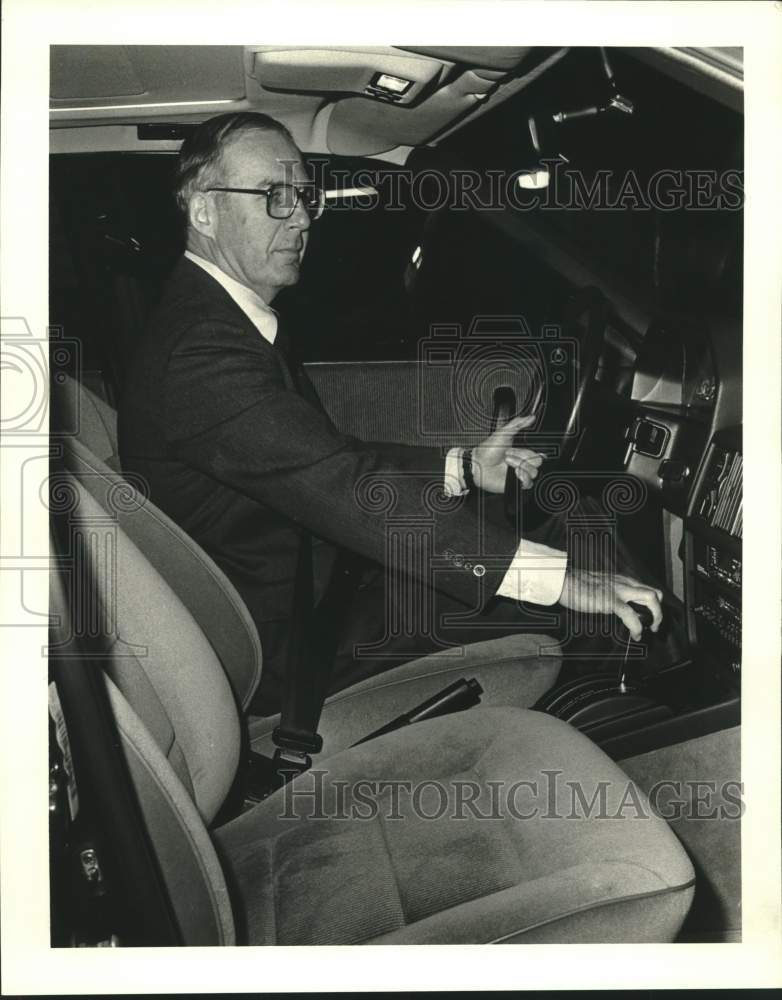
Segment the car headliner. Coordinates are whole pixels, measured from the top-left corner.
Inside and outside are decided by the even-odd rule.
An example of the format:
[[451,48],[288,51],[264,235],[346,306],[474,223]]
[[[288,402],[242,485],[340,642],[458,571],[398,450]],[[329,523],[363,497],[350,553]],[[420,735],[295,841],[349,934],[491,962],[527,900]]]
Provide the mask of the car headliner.
[[[162,151],[178,149],[180,138],[145,140],[138,137],[136,125],[147,123],[194,123],[224,111],[259,110],[285,122],[301,148],[317,153],[372,156],[403,163],[413,147],[432,144],[519,92],[567,54],[568,48],[482,47],[341,47],[317,48],[302,46],[82,46],[60,45],[51,48],[50,122],[52,129],[52,152],[156,149]],[[740,48],[658,49],[628,49],[634,55],[731,106],[741,107],[743,74]],[[388,92],[377,96],[377,79],[381,73],[409,81],[404,95],[391,99]]]

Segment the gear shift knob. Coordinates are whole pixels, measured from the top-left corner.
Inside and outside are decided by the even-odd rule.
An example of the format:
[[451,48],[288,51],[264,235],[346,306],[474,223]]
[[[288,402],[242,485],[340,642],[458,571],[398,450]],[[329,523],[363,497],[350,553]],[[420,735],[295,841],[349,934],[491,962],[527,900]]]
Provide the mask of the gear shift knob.
[[644,605],[637,604],[633,602],[629,602],[629,606],[634,610],[640,619],[642,626],[644,630],[648,629],[651,625],[653,621],[653,615],[649,608]]
[[[623,632],[623,638],[626,643],[624,657],[620,674],[619,685],[620,693],[625,694],[627,690],[626,680],[627,656],[631,639],[631,634],[624,624],[620,622],[620,627]],[[646,606],[637,604],[633,602],[628,602],[629,606],[635,611],[639,618],[644,632],[650,627],[653,621],[653,617],[652,613]]]

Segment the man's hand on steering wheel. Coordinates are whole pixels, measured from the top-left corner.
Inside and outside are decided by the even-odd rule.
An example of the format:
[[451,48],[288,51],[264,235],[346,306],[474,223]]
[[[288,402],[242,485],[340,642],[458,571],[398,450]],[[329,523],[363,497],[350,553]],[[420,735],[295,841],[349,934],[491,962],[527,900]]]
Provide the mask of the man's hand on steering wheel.
[[473,449],[471,454],[473,479],[479,488],[492,493],[500,493],[504,491],[507,471],[509,467],[513,468],[524,489],[531,489],[544,457],[530,449],[513,447],[513,441],[516,434],[533,423],[535,419],[534,415],[513,418],[504,425],[498,428],[478,446]]
[[640,618],[628,602],[646,606],[652,614],[651,632],[657,632],[662,621],[661,601],[663,596],[662,591],[645,585],[634,579],[623,575],[583,570],[568,569],[559,601],[564,606],[577,611],[596,614],[616,614],[627,628],[635,642],[641,639],[643,629]]

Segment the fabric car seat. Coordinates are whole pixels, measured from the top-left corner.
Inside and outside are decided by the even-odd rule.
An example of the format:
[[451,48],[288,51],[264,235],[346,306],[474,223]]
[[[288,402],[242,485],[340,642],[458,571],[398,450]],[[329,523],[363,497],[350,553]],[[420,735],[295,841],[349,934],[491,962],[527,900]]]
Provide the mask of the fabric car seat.
[[[484,707],[407,727],[357,747],[323,755],[312,769],[258,805],[217,827],[213,822],[236,776],[242,741],[241,707],[257,680],[250,661],[261,662],[249,617],[228,584],[221,605],[230,629],[189,580],[207,581],[211,593],[227,584],[192,543],[184,548],[170,521],[157,520],[156,553],[135,543],[139,510],[148,510],[136,491],[74,440],[67,448],[65,483],[73,499],[69,517],[104,602],[111,605],[112,631],[105,682],[130,776],[184,944],[461,943],[673,940],[691,903],[694,877],[690,861],[665,822],[654,815],[645,796],[594,744],[571,726],[543,714],[510,707]],[[233,651],[240,666],[228,662]]]

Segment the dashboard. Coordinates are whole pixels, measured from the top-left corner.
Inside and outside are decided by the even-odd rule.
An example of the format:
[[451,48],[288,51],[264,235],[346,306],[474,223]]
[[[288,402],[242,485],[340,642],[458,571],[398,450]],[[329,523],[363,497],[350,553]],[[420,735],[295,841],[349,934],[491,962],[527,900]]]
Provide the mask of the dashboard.
[[[573,289],[592,287],[600,291],[607,302],[604,356],[596,378],[603,383],[602,407],[578,450],[584,467],[617,467],[642,481],[663,512],[662,536],[669,589],[681,603],[691,649],[703,674],[718,681],[716,687],[737,694],[740,685],[741,635],[741,522],[741,468],[743,339],[739,260],[720,252],[720,265],[698,295],[694,261],[707,270],[713,255],[740,232],[732,222],[725,233],[696,232],[690,260],[683,260],[676,239],[663,240],[658,270],[666,276],[654,295],[642,296],[615,273],[605,274],[571,240],[536,218],[515,219],[499,212],[487,220],[507,233]],[[720,281],[739,287],[734,296],[719,296]]]

